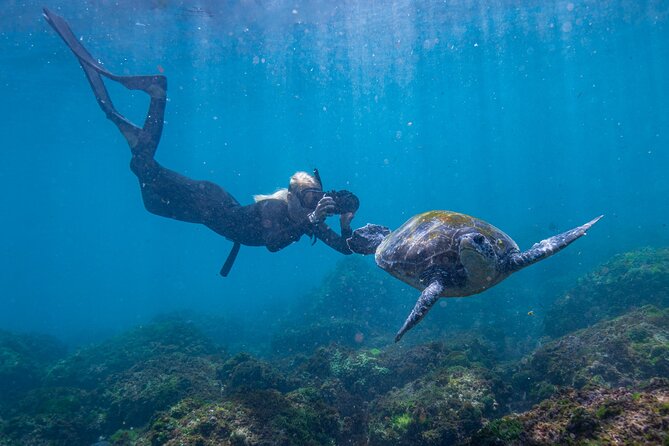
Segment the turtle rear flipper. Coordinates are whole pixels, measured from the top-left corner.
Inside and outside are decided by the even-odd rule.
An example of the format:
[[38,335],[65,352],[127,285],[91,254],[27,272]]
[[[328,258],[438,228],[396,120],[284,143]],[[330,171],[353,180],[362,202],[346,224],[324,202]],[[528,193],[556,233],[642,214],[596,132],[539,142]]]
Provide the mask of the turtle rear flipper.
[[386,236],[391,233],[390,229],[384,226],[373,224],[367,224],[363,227],[359,228],[354,231],[351,237],[347,238],[346,242],[349,248],[352,252],[365,255],[370,254],[374,254],[377,248]]
[[396,335],[395,342],[399,341],[405,333],[419,323],[436,302],[444,289],[444,281],[440,278],[435,278],[423,291],[410,314],[407,318],[402,327]]
[[529,249],[523,252],[516,253],[511,255],[508,262],[509,271],[514,272],[546,258],[554,254],[563,249],[577,239],[586,234],[587,230],[604,216],[600,216],[583,225],[541,241],[535,244]]

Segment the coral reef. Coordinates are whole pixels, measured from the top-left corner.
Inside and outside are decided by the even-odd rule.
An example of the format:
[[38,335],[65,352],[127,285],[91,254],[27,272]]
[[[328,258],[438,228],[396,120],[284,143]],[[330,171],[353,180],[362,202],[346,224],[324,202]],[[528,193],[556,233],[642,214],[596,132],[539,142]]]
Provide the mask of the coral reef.
[[554,338],[593,324],[597,321],[621,315],[627,310],[651,304],[660,308],[669,307],[669,248],[659,249],[646,248],[618,255],[579,281],[578,285],[564,296],[556,301],[545,317],[544,324],[546,334]]

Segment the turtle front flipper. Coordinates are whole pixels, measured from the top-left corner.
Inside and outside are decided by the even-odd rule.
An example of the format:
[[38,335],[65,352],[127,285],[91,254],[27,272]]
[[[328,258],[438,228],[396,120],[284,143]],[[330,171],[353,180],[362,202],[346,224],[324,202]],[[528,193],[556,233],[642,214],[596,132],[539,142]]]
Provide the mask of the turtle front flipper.
[[512,254],[509,259],[508,267],[510,272],[514,272],[546,258],[554,254],[563,249],[577,239],[586,234],[587,230],[603,217],[602,215],[583,225],[541,241],[535,244],[529,249],[523,252]]
[[390,229],[384,226],[369,223],[364,226],[353,231],[352,236],[346,239],[346,243],[351,251],[358,254],[374,254],[377,248],[386,236],[391,233]]
[[429,286],[425,288],[402,327],[396,335],[395,342],[399,341],[405,333],[419,323],[439,298],[439,296],[444,289],[444,282],[440,277],[432,280]]

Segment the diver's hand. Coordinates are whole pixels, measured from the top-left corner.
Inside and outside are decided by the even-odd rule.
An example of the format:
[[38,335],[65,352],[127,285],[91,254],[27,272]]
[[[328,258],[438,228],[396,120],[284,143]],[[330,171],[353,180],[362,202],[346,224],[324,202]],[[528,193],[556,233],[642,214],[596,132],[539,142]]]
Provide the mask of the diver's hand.
[[350,226],[352,219],[353,219],[355,214],[353,212],[349,212],[340,215],[340,227],[343,229],[349,229],[352,227]]
[[318,224],[323,222],[329,216],[334,215],[335,207],[335,203],[333,197],[325,196],[320,199],[314,211],[310,213],[308,217],[309,221],[313,224]]

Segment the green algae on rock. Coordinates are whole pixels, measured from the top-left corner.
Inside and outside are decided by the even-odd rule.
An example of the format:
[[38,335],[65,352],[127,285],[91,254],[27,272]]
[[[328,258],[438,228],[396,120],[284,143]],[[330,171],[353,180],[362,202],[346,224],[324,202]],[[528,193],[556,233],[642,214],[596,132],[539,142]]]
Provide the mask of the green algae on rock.
[[341,382],[347,390],[368,399],[384,393],[394,387],[400,387],[437,369],[456,365],[468,367],[472,366],[487,367],[495,363],[494,356],[488,346],[475,338],[461,338],[447,342],[435,342],[403,348],[392,347],[385,350],[375,349],[363,349],[357,350],[339,347],[335,345],[319,348],[301,367],[318,380],[335,379]]
[[[271,361],[243,352],[229,358],[190,321],[165,317],[103,343],[79,351],[62,360],[39,362],[37,387],[27,389],[7,408],[0,407],[0,446],[19,444],[51,445],[92,444],[102,435],[114,446],[197,445],[319,445],[357,444],[380,445],[550,444],[550,440],[571,444],[606,444],[611,435],[619,435],[641,445],[641,436],[623,430],[618,420],[648,422],[647,442],[665,441],[658,433],[669,416],[669,404],[659,380],[643,387],[655,377],[669,375],[669,311],[648,306],[549,342],[519,362],[501,363],[503,356],[480,328],[469,328],[467,334],[450,331],[445,341],[417,344],[388,345],[394,322],[389,315],[397,302],[372,300],[368,306],[352,305],[379,286],[356,274],[365,269],[365,264],[344,262],[339,268],[344,277],[330,277],[307,308],[314,326],[297,334],[313,333],[304,340],[285,342]],[[524,410],[547,399],[526,414],[503,417],[510,410]],[[347,309],[332,297],[347,290]],[[630,387],[625,395],[611,388],[622,385]],[[343,320],[343,332],[329,331]],[[362,339],[350,338],[354,332],[363,334]],[[384,316],[370,319],[378,309]]]
[[298,391],[284,394],[274,390],[257,390],[238,394],[230,400],[208,403],[203,403],[188,399],[183,400],[155,419],[144,434],[137,440],[136,445],[158,445],[172,446],[185,445],[277,445],[313,446],[334,444],[339,428],[335,412],[317,400],[313,400],[303,392]]
[[470,435],[477,431],[482,425],[485,416],[495,413],[498,405],[495,392],[497,386],[487,371],[474,367],[451,366],[447,368],[439,369],[398,389],[391,391],[373,402],[370,414],[369,445],[421,445],[464,444]]
[[280,371],[269,363],[255,358],[248,354],[244,353],[239,353],[224,362],[218,372],[218,376],[226,393],[235,393],[250,390],[258,390],[273,389],[281,391],[287,391],[298,387],[298,383],[287,377]]
[[586,446],[619,444],[624,445],[660,445],[669,443],[669,412],[667,408],[669,401],[669,382],[665,379],[654,379],[646,386],[632,389],[620,388],[613,389],[600,387],[578,390],[570,389],[562,391],[525,413],[507,416],[489,423],[471,438],[470,445],[485,446],[526,446],[581,445]]
[[87,348],[81,349],[53,366],[49,373],[48,382],[60,385],[74,385],[92,388],[98,386],[101,381],[120,371],[130,369],[140,362],[163,357],[170,354],[193,356],[217,354],[219,350],[192,324],[177,318],[158,318],[153,322],[140,326],[100,344]]
[[14,400],[31,389],[38,387],[45,374],[48,366],[65,355],[66,347],[53,338],[41,335],[15,334],[0,330],[0,407],[11,405]]
[[201,399],[212,398],[220,394],[220,386],[216,373],[223,361],[213,346],[197,330],[193,325],[179,320],[161,319],[100,344],[81,350],[47,367],[40,387],[29,392],[15,403],[13,410],[4,413],[9,421],[4,433],[15,444],[41,444],[58,445],[91,444],[101,435],[108,435],[121,428],[140,427],[159,411],[164,410],[183,398],[195,394]]
[[13,410],[7,412],[7,423],[0,436],[5,436],[11,445],[42,445],[65,446],[76,444],[89,444],[94,442],[102,432],[106,430],[106,414],[104,408],[100,407],[97,394],[88,390],[72,387],[41,387],[32,390],[17,402]]
[[610,321],[601,322],[591,327],[560,338],[545,345],[521,362],[512,377],[512,383],[518,396],[518,401],[522,407],[524,395],[525,404],[535,403],[549,396],[560,387],[569,387],[582,388],[589,385],[611,387],[637,385],[654,377],[669,376],[669,310],[659,310],[652,306],[647,306]]
[[556,337],[593,324],[600,320],[618,316],[631,309],[651,304],[660,308],[669,308],[669,248],[659,249],[646,248],[618,255],[591,273],[580,279],[577,286],[555,302],[547,314],[544,323],[546,335]]

